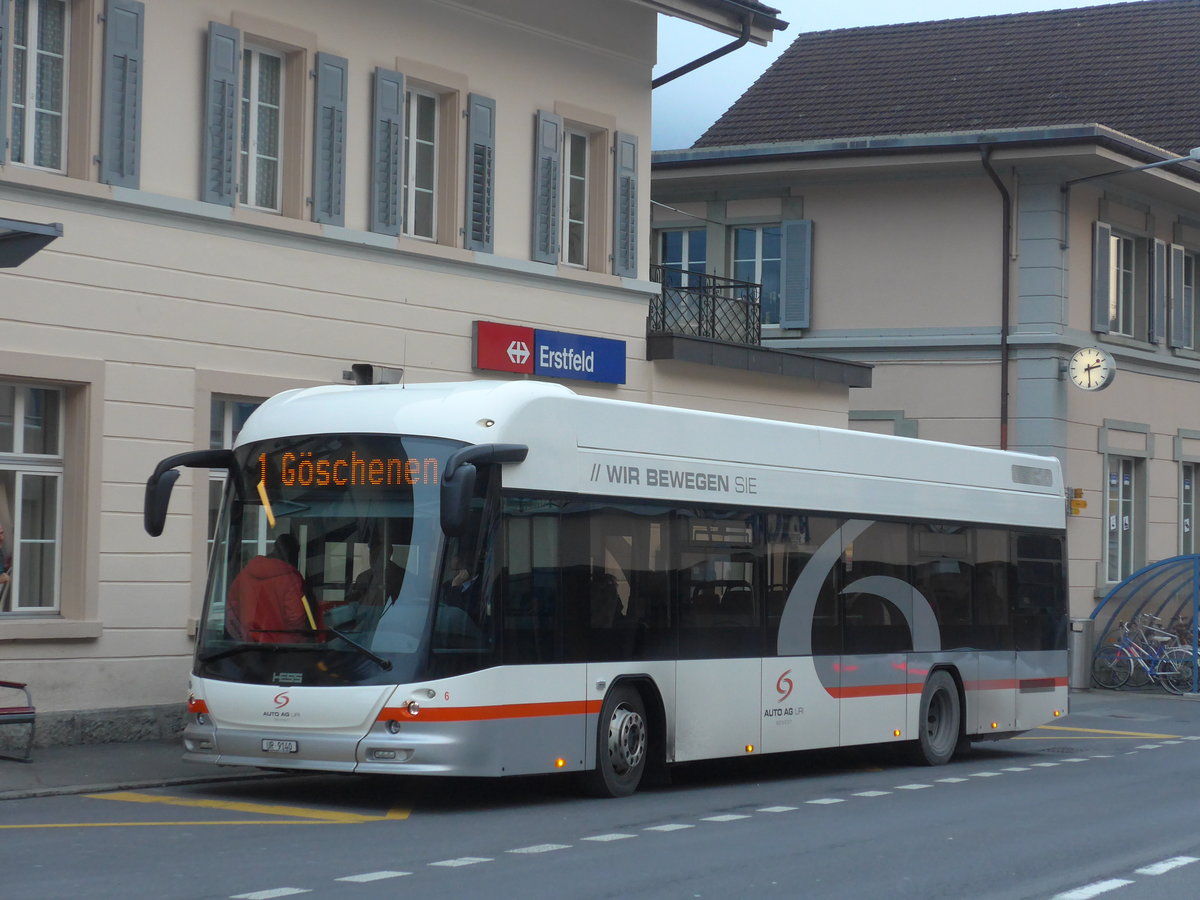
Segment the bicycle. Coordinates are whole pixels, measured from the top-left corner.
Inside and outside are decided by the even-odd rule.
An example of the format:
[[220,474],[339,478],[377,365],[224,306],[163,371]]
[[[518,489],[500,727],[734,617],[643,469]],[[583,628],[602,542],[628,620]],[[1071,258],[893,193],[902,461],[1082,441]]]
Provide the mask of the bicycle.
[[1150,624],[1150,620],[1157,621],[1157,617],[1143,613],[1137,622],[1120,622],[1121,635],[1113,644],[1102,646],[1096,652],[1093,660],[1092,677],[1097,686],[1114,689],[1125,686],[1136,675],[1145,679],[1143,683],[1155,683],[1171,693],[1182,694],[1192,689],[1195,662],[1191,648],[1183,646],[1175,635],[1155,625]]

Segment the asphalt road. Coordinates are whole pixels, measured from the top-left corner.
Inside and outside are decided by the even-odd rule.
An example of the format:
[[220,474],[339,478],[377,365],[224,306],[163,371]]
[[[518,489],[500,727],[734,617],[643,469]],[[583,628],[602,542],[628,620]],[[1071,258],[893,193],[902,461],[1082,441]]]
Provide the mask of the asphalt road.
[[815,753],[682,767],[671,784],[619,800],[582,799],[565,779],[475,781],[306,776],[12,801],[0,805],[0,895],[9,900],[89,897],[224,898],[255,900],[309,894],[325,898],[433,897],[460,898],[797,898],[1026,898],[1080,900],[1196,895],[1200,856],[1193,792],[1200,758],[1200,701],[1097,691],[1074,696],[1069,718],[1014,740],[978,745],[970,756],[939,768],[913,767],[882,751]]

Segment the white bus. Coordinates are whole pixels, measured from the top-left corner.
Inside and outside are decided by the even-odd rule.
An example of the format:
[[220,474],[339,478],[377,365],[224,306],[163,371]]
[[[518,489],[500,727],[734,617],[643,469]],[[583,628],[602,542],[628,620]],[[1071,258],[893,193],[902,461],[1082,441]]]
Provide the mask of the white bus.
[[632,794],[643,777],[682,761],[902,741],[926,764],[944,764],[970,740],[1011,735],[1052,720],[1067,708],[1064,493],[1058,461],[1051,458],[581,396],[555,383],[481,381],[452,384],[333,386],[287,392],[264,403],[247,421],[233,450],[197,451],[164,459],[146,485],[146,529],[161,534],[178,466],[225,468],[229,477],[216,533],[190,688],[185,758],[216,764],[365,773],[496,776],[575,771],[594,794]]

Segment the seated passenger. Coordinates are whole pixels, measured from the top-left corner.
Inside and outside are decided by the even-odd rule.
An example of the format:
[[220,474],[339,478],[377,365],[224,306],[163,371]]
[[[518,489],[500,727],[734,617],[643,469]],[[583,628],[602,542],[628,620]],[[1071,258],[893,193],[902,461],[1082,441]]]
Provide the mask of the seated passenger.
[[226,611],[226,625],[229,635],[238,641],[272,643],[294,643],[317,639],[323,627],[320,610],[309,603],[305,595],[303,578],[295,566],[298,556],[299,544],[294,536],[285,532],[277,537],[272,554],[252,558],[233,580],[228,592]]

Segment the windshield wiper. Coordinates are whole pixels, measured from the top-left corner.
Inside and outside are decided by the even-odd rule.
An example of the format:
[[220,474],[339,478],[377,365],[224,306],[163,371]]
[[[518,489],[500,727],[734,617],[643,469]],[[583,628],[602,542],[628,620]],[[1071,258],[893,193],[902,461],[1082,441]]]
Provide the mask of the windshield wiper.
[[332,633],[349,644],[363,655],[380,666],[384,671],[388,671],[392,669],[392,662],[382,657],[355,641],[345,634],[329,626],[325,626],[324,630]]

